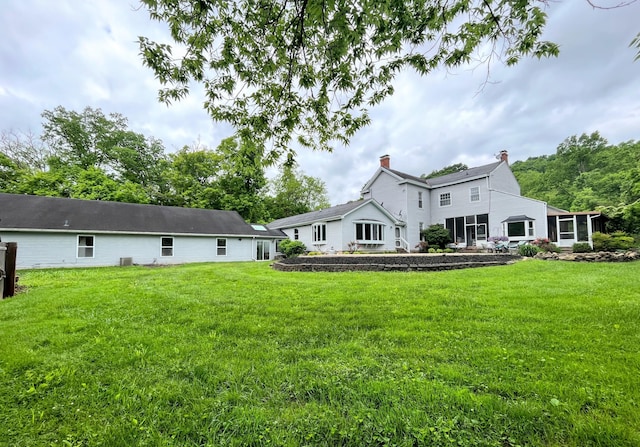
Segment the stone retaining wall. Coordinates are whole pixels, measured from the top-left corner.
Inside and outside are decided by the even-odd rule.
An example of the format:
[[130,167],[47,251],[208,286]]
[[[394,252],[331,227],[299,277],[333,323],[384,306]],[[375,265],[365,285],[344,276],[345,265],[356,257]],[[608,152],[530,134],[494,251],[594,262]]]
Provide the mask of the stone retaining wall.
[[544,253],[545,252],[539,253],[534,257],[538,259],[551,260],[576,261],[581,262],[625,262],[639,260],[640,256],[637,251],[628,251],[624,252],[608,252],[586,253],[550,253],[552,252]]
[[313,272],[323,271],[328,272],[355,271],[437,271],[509,264],[521,258],[520,256],[505,254],[413,254],[409,255],[340,255],[306,256],[284,259],[273,264],[273,268],[280,271],[290,271]]

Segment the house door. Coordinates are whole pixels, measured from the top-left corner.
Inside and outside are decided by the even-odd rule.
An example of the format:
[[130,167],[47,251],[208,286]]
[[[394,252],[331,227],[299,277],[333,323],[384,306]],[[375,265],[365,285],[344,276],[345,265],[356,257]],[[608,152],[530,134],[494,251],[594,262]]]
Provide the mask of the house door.
[[260,261],[265,260],[270,260],[270,241],[258,240],[256,243],[256,260]]
[[476,226],[474,225],[467,225],[466,228],[466,245],[469,246],[475,246],[476,244]]

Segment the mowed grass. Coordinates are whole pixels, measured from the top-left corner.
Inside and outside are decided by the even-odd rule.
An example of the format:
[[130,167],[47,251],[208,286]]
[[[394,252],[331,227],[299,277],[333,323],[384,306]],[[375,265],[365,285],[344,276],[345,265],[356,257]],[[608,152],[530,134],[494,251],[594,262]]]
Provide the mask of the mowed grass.
[[430,273],[285,273],[274,271],[265,263],[200,264],[161,268],[138,267],[28,271],[21,274],[20,283],[27,291],[0,303],[0,445],[21,446],[133,446],[278,445],[517,446],[639,446],[640,438],[640,263],[588,264],[542,261],[524,261],[508,266]]

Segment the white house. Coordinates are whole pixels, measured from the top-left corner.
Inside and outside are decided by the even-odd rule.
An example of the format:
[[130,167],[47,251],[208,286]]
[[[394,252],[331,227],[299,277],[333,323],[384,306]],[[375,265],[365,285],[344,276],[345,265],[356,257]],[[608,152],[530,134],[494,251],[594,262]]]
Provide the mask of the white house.
[[[497,162],[434,178],[426,179],[391,169],[389,155],[381,156],[379,167],[360,192],[364,200],[273,222],[267,227],[283,230],[289,238],[302,240],[308,248],[314,247],[323,251],[330,249],[338,251],[347,249],[347,243],[354,240],[367,249],[373,251],[393,249],[414,250],[419,243],[422,230],[433,224],[442,224],[449,230],[452,240],[459,246],[485,247],[491,236],[506,236],[510,242],[526,242],[541,238],[549,238],[560,246],[570,247],[574,242],[585,241],[591,243],[591,233],[601,229],[600,213],[571,213],[547,206],[546,202],[524,197],[520,193],[520,187],[508,164],[508,154],[504,150]],[[357,232],[358,219],[379,223],[379,228],[384,228],[384,239],[374,243]],[[351,208],[359,210],[358,214],[351,214]]]
[[400,235],[405,223],[395,217],[387,210],[373,199],[355,201],[325,209],[285,218],[274,221],[268,224],[268,228],[284,232],[289,239],[302,241],[308,249],[325,252],[342,251],[348,250],[351,243],[357,244],[358,248],[373,251],[394,251],[401,243]]
[[176,264],[180,263],[267,260],[274,258],[277,241],[287,238],[281,231],[268,229],[264,226],[247,224],[237,212],[72,199],[9,194],[0,194],[0,239],[4,242],[18,242],[17,268],[92,266],[104,266],[128,264]]

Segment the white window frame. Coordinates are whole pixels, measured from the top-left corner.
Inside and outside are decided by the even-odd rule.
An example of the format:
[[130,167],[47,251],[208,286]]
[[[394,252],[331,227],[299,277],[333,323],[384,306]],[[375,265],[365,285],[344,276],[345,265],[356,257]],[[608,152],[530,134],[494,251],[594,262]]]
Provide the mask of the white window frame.
[[470,198],[470,202],[479,202],[481,198],[480,195],[480,188],[479,186],[469,187]]
[[423,208],[423,192],[419,191],[418,192],[418,208],[421,209]]
[[216,255],[219,256],[227,256],[227,239],[225,238],[217,238],[216,241]]
[[[569,240],[573,240],[577,239],[576,232],[577,228],[574,216],[567,218],[562,217],[558,219],[558,236],[559,240],[563,240],[564,241]],[[569,228],[568,231],[565,227],[565,231],[562,231],[563,224],[568,224]]]
[[296,227],[296,229],[294,229],[294,240],[299,240],[299,231]]
[[312,242],[317,244],[318,243],[326,243],[327,237],[326,223],[316,223],[312,225]]
[[[174,249],[175,241],[173,237],[171,236],[162,236],[161,239],[161,257],[173,257],[174,255]],[[170,240],[171,244],[169,245],[165,245],[165,240]]]
[[[77,258],[95,258],[95,235],[86,235],[82,234],[77,236],[77,247],[76,254]],[[90,252],[90,256],[85,255],[81,255],[81,249],[85,253]],[[91,245],[87,244],[87,241],[90,237]],[[85,243],[81,245],[81,240]]]
[[[518,238],[523,239],[532,238],[535,234],[535,221],[531,220],[525,220],[521,221],[508,222],[506,223],[505,234],[510,238]],[[509,230],[509,225],[513,224],[517,224],[522,222],[524,229],[523,234],[511,234]]]
[[[368,221],[359,221],[354,223],[354,228],[355,240],[360,244],[384,244],[385,238],[385,226],[382,222]],[[368,232],[369,238],[366,238]]]
[[440,193],[439,198],[439,206],[441,207],[445,207],[453,205],[452,204],[451,192],[446,192],[444,193]]

